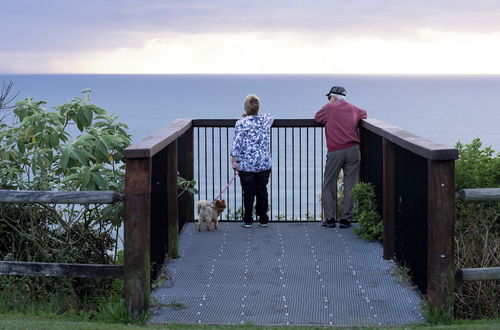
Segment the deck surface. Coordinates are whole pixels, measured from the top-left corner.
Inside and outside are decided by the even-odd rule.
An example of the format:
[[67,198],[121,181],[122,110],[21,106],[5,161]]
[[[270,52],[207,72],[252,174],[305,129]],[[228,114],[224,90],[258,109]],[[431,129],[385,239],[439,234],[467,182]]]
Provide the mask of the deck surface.
[[352,233],[352,229],[326,228],[317,223],[272,223],[266,229],[255,226],[250,229],[241,227],[239,223],[221,223],[219,230],[197,232],[195,223],[186,224],[181,234],[180,243],[181,258],[169,261],[168,271],[173,281],[166,281],[152,292],[152,298],[156,303],[153,309],[152,323],[221,324],[291,325],[399,325],[423,321],[419,306],[421,301],[419,295],[410,287],[402,284],[391,274],[395,266],[392,262],[382,259],[382,246],[378,243],[365,242]]

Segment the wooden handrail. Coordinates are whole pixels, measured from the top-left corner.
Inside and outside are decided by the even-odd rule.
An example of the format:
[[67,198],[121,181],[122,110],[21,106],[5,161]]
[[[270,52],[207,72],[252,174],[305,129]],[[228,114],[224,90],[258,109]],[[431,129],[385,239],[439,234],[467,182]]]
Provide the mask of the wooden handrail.
[[192,127],[192,119],[178,119],[135,144],[128,147],[124,150],[124,158],[132,159],[133,158],[148,158],[153,156],[174,141]]
[[114,191],[27,191],[5,190],[0,190],[0,202],[9,203],[27,203],[34,204],[32,203],[44,204],[42,203],[51,204],[110,204],[124,200],[124,195],[118,193]]
[[423,138],[414,134],[401,129],[395,126],[373,118],[369,118],[362,121],[361,126],[369,131],[374,133],[384,138],[397,145],[429,160],[453,160],[458,159],[458,150]]

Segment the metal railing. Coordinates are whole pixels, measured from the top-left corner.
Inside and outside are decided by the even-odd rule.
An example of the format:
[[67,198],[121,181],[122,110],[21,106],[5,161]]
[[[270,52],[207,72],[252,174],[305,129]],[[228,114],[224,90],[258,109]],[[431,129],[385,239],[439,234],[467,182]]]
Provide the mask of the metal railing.
[[[324,127],[311,119],[275,119],[271,131],[272,171],[268,188],[270,208],[269,213],[271,221],[319,221],[324,217],[320,199],[321,195],[325,157],[325,148]],[[193,121],[195,145],[195,176],[200,194],[198,198],[212,200],[218,195],[233,176],[234,172],[230,165],[230,156],[235,120],[198,119]],[[242,202],[242,193],[238,180],[221,196],[226,200],[227,210],[221,214],[221,219],[228,221],[241,220]]]
[[[409,267],[420,290],[427,294],[432,307],[443,308],[452,306],[454,273],[453,262],[454,190],[454,163],[459,151],[426,140],[393,126],[374,119],[363,120],[360,129],[362,162],[360,170],[361,180],[374,183],[380,212],[384,220],[384,258],[393,258]],[[150,287],[150,263],[162,263],[165,253],[176,255],[178,251],[178,233],[184,222],[194,220],[194,200],[186,194],[177,199],[177,174],[189,180],[197,180],[201,199],[214,199],[233,175],[229,160],[233,128],[236,120],[199,120],[178,120],[147,138],[125,150],[126,165],[125,200],[126,215],[125,236],[124,292],[127,304],[136,314],[148,308]],[[325,146],[322,127],[311,119],[276,119],[272,128],[273,173],[269,187],[272,221],[318,221],[322,213],[319,197],[323,175]],[[225,193],[229,208],[222,218],[234,221],[241,205],[241,190],[237,184]]]

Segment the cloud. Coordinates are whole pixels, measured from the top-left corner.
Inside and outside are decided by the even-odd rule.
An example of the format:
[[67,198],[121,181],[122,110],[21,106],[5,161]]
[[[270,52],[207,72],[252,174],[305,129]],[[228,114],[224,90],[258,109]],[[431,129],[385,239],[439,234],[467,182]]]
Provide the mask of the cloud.
[[1,9],[4,13],[0,22],[0,40],[3,52],[61,52],[104,50],[123,48],[142,48],[150,39],[167,37],[171,35],[186,34],[260,33],[265,34],[296,33],[319,39],[329,37],[362,38],[373,37],[385,39],[418,37],[418,31],[422,29],[457,32],[494,33],[500,31],[500,3],[490,0],[462,1],[456,0],[389,1],[364,0],[350,1],[324,0],[255,1],[245,0],[150,0],[146,1],[136,0],[94,0],[78,1],[56,0],[47,1],[31,0],[3,1]]

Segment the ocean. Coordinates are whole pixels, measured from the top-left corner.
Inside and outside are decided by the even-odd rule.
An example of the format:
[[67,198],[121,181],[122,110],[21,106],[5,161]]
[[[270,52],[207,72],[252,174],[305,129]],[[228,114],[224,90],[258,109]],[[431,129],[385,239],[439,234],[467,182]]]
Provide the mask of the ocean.
[[[133,141],[137,142],[177,118],[239,118],[243,111],[243,98],[249,94],[257,94],[261,99],[261,111],[271,113],[277,118],[312,118],[317,110],[327,101],[324,95],[334,85],[344,86],[348,92],[348,100],[367,111],[368,115],[444,145],[454,146],[457,141],[468,143],[475,138],[480,138],[484,144],[500,152],[500,76],[388,76],[336,75],[0,75],[0,82],[14,81],[14,90],[19,91],[17,101],[29,97],[47,102],[47,107],[61,105],[76,96],[80,96],[83,89],[91,89],[92,102],[118,117],[129,126]],[[324,154],[318,144],[318,149],[297,153],[300,140],[312,139],[308,132],[295,132],[295,137],[288,135],[288,141],[295,140],[295,151],[279,156],[273,156],[273,171],[269,188],[271,219],[319,219],[321,215],[321,166]],[[215,197],[232,175],[227,159],[202,154],[195,159],[195,178],[201,194],[195,199],[209,199]],[[232,219],[241,204],[241,189],[237,183],[222,196],[227,200],[229,209],[221,215],[223,219]],[[204,134],[214,134],[216,143],[220,137],[221,131],[202,130],[195,132],[195,139],[200,133],[202,150],[204,145]],[[207,167],[203,167],[204,157],[214,162]],[[285,141],[273,140],[273,149]],[[221,152],[227,154],[227,144]],[[317,142],[322,138],[318,133]],[[306,165],[306,157],[311,158]]]
[[367,111],[368,116],[379,119],[436,142],[453,147],[458,140],[467,143],[474,138],[480,138],[485,145],[489,145],[500,152],[500,76],[398,76],[358,75],[0,75],[0,81],[14,81],[14,90],[19,90],[18,100],[28,97],[48,101],[47,107],[59,105],[76,96],[84,89],[91,89],[93,103],[116,115],[129,126],[134,141],[138,141],[177,118],[238,118],[242,112],[242,101],[247,94],[253,93],[259,95],[263,112],[270,112],[277,118],[312,118],[314,114],[326,101],[325,93],[334,85],[344,86],[348,92],[348,100]]

